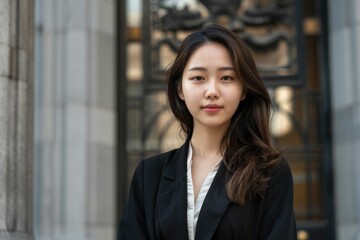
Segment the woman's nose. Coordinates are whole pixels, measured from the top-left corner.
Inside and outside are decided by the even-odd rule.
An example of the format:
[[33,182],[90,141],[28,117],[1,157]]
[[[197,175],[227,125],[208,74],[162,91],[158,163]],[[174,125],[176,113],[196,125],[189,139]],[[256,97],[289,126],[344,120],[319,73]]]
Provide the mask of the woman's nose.
[[218,98],[220,95],[217,83],[216,81],[209,81],[209,83],[208,83],[205,95],[206,98],[211,99]]

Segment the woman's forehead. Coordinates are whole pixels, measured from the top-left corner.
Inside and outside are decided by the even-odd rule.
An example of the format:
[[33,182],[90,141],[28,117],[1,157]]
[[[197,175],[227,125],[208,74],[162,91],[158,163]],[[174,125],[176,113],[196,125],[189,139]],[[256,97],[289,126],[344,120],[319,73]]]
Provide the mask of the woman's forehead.
[[233,65],[233,61],[227,48],[222,45],[218,43],[212,42],[204,44],[195,50],[189,57],[186,64],[186,69],[190,69],[201,70],[201,68],[207,68],[211,66],[218,68],[221,70],[233,70],[234,66]]

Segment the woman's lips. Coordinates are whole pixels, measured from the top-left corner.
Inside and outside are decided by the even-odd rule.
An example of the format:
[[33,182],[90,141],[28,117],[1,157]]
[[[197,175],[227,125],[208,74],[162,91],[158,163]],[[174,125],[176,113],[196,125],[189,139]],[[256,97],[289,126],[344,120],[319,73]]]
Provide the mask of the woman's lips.
[[220,111],[222,107],[218,105],[214,104],[209,104],[207,105],[206,105],[201,108],[205,109],[203,110],[210,113],[214,113]]

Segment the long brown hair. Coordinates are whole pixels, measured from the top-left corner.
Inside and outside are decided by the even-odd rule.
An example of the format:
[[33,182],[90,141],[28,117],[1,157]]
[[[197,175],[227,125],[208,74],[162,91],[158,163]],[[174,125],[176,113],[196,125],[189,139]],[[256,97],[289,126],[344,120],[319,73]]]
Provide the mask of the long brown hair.
[[223,162],[231,174],[226,186],[229,199],[233,202],[244,204],[247,198],[257,195],[263,195],[265,191],[272,171],[279,161],[279,154],[275,151],[271,145],[269,126],[271,106],[271,100],[264,84],[261,80],[253,58],[248,48],[245,43],[238,35],[223,27],[216,25],[210,25],[196,32],[192,33],[185,38],[181,45],[177,56],[172,65],[168,68],[166,77],[168,83],[167,94],[170,107],[175,117],[180,121],[182,129],[189,140],[193,132],[193,119],[184,102],[178,95],[178,88],[181,81],[184,68],[191,55],[201,46],[208,42],[215,42],[224,46],[228,51],[233,61],[235,71],[242,81],[244,88],[245,99],[241,101],[238,108],[233,116],[229,127],[222,141],[221,146],[224,153]]

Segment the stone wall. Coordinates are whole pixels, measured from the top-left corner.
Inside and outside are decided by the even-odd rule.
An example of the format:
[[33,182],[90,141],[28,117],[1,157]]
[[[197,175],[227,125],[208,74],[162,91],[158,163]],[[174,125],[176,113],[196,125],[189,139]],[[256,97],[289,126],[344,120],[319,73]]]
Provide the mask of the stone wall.
[[329,17],[330,63],[332,107],[333,133],[334,179],[336,212],[337,239],[360,239],[360,141],[360,33],[360,2],[357,0],[349,0],[343,1],[329,0]]
[[32,188],[33,134],[33,66],[34,8],[34,2],[31,0],[20,1],[12,0],[0,0],[0,239],[33,239],[32,229]]
[[36,36],[35,111],[34,208],[34,227],[36,239],[77,239],[114,239],[116,215],[115,127],[115,38],[115,2],[107,0],[68,0],[64,1],[52,0],[38,0],[36,6]]

